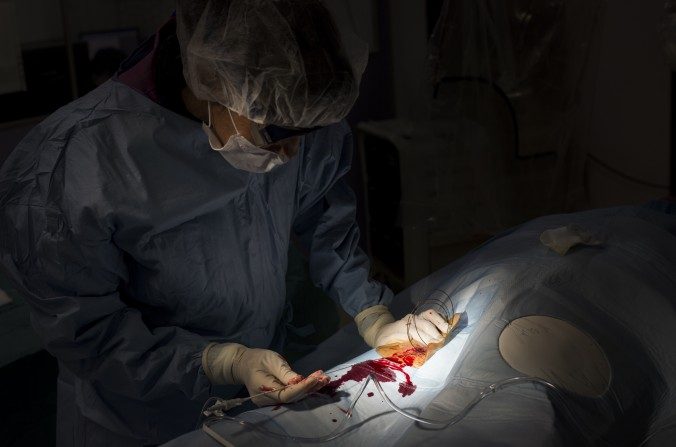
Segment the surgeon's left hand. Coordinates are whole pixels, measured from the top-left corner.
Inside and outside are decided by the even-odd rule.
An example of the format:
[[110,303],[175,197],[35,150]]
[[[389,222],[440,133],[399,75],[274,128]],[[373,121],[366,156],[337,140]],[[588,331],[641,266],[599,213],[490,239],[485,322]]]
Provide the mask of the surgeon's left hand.
[[367,344],[373,348],[394,343],[403,343],[410,341],[425,345],[443,340],[450,328],[449,323],[438,313],[433,310],[427,310],[417,315],[409,314],[397,321],[385,306],[378,305],[366,309],[358,314],[355,318],[359,331]]
[[321,371],[317,371],[306,378],[294,372],[283,357],[274,351],[263,349],[251,349],[237,343],[209,344],[202,355],[204,371],[213,383],[220,384],[245,384],[250,396],[256,396],[252,400],[256,405],[261,406],[295,402],[320,389],[329,382],[330,378]]

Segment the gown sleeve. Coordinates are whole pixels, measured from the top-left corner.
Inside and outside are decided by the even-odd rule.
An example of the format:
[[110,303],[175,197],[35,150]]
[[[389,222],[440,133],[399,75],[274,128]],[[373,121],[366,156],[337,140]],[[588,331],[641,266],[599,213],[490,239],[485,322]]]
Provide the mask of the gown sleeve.
[[384,285],[370,278],[370,260],[358,245],[360,233],[356,218],[356,207],[355,196],[346,179],[351,166],[353,148],[352,135],[347,124],[341,123],[321,130],[307,137],[304,148],[299,182],[298,209],[294,222],[294,232],[301,246],[309,256],[310,276],[314,284],[322,289],[348,313],[352,316],[369,307],[380,304],[387,305],[392,301],[392,292]]
[[[113,242],[114,225],[105,216],[105,204],[97,202],[99,185],[82,180],[93,174],[84,172],[69,172],[62,144],[35,133],[19,145],[0,173],[0,264],[24,294],[31,308],[32,323],[48,351],[75,376],[124,400],[144,402],[182,396],[186,400],[204,400],[210,386],[200,364],[201,352],[208,342],[200,336],[178,327],[148,327],[137,309],[125,305],[119,286],[127,279],[124,255]],[[86,139],[74,136],[67,145],[93,144]],[[40,144],[40,150],[31,149]]]

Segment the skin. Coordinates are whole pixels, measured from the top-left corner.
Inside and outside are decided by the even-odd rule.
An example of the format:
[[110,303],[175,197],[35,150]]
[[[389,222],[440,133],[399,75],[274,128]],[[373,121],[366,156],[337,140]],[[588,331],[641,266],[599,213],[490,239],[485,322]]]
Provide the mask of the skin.
[[[252,135],[252,121],[245,117],[240,115],[235,112],[231,112],[232,120],[227,108],[217,103],[211,102],[211,124],[216,134],[222,142],[227,142],[230,136],[236,134],[238,130],[241,135],[249,141],[254,141]],[[189,88],[185,87],[181,93],[182,100],[188,112],[198,119],[206,123],[209,123],[208,110],[208,102],[197,98]],[[272,152],[281,154],[291,158],[297,154],[300,140],[300,137],[290,137],[263,148]]]

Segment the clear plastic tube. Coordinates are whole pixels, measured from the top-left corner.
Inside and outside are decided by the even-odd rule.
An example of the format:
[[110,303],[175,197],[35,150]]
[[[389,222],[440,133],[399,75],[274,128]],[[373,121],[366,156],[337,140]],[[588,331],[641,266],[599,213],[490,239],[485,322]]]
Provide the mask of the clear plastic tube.
[[[480,402],[488,396],[511,386],[527,383],[539,385],[553,391],[560,397],[560,390],[554,385],[546,380],[535,377],[513,377],[496,382],[486,387],[458,413],[449,419],[437,420],[426,418],[407,412],[394,403],[385,392],[376,374],[372,372],[366,379],[356,394],[354,399],[339,424],[328,434],[314,437],[298,436],[280,433],[265,428],[258,423],[252,423],[222,413],[205,421],[202,425],[203,431],[221,445],[228,446],[223,438],[209,427],[211,423],[218,421],[228,421],[258,432],[272,438],[301,443],[322,443],[334,440],[344,435],[349,429],[346,425],[352,414],[353,410],[369,383],[372,382],[385,403],[395,412],[406,418],[434,429],[443,429],[459,422]],[[434,289],[423,301],[418,303],[413,310],[411,315],[419,314],[429,309],[436,311],[447,321],[454,315],[455,306],[449,294],[439,289]],[[413,323],[408,325],[408,340],[415,347],[417,342],[410,331],[415,330],[418,339],[422,339],[413,318]],[[353,366],[349,365],[344,368]]]
[[[316,437],[310,437],[296,436],[285,434],[275,432],[262,427],[257,424],[252,423],[226,415],[220,418],[213,418],[204,422],[203,427],[209,427],[210,423],[221,420],[235,423],[250,429],[255,430],[267,436],[278,439],[310,443],[319,443],[328,442],[338,438],[347,431],[344,427],[349,419],[356,404],[363,393],[370,380],[374,380],[371,375],[360,388],[354,400],[345,413],[345,415],[337,427],[329,433],[325,435]],[[225,445],[218,439],[205,430],[207,434],[222,445]]]
[[459,422],[480,402],[488,396],[511,386],[527,383],[539,385],[559,393],[558,388],[551,383],[536,377],[515,377],[502,380],[486,387],[458,413],[449,419],[439,420],[426,418],[407,412],[394,403],[385,392],[375,374],[371,374],[360,388],[344,417],[336,428],[326,435],[314,437],[297,436],[279,433],[267,429],[255,423],[251,423],[237,418],[225,415],[221,418],[216,418],[206,421],[203,425],[203,430],[218,443],[225,446],[219,439],[211,434],[212,430],[206,430],[210,424],[218,420],[232,422],[270,437],[289,441],[309,443],[322,443],[334,440],[345,434],[348,430],[345,426],[352,414],[353,410],[367,386],[372,381],[376,389],[387,405],[398,414],[413,421],[427,425],[434,429],[444,429]]

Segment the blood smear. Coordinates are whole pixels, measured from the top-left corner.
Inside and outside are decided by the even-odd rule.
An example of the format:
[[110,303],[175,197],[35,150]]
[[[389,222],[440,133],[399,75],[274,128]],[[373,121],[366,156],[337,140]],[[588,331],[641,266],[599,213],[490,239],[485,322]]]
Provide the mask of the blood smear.
[[367,395],[369,397],[373,397],[374,395],[374,393],[372,392],[368,392]]
[[401,352],[398,352],[386,358],[392,361],[406,366],[412,366],[415,362],[416,358],[420,357],[424,359],[427,353],[427,349],[420,347],[413,347]]
[[[321,392],[332,396],[336,394],[338,388],[348,381],[360,382],[372,374],[377,378],[379,382],[396,382],[396,372],[401,373],[404,377],[404,381],[399,383],[398,392],[404,397],[411,395],[415,392],[416,386],[411,380],[410,375],[404,370],[404,366],[412,366],[416,354],[419,355],[420,348],[414,348],[394,355],[390,357],[373,360],[368,360],[354,365],[341,377],[332,381],[323,388]],[[368,393],[369,398],[374,393]],[[417,353],[408,353],[413,350]]]

